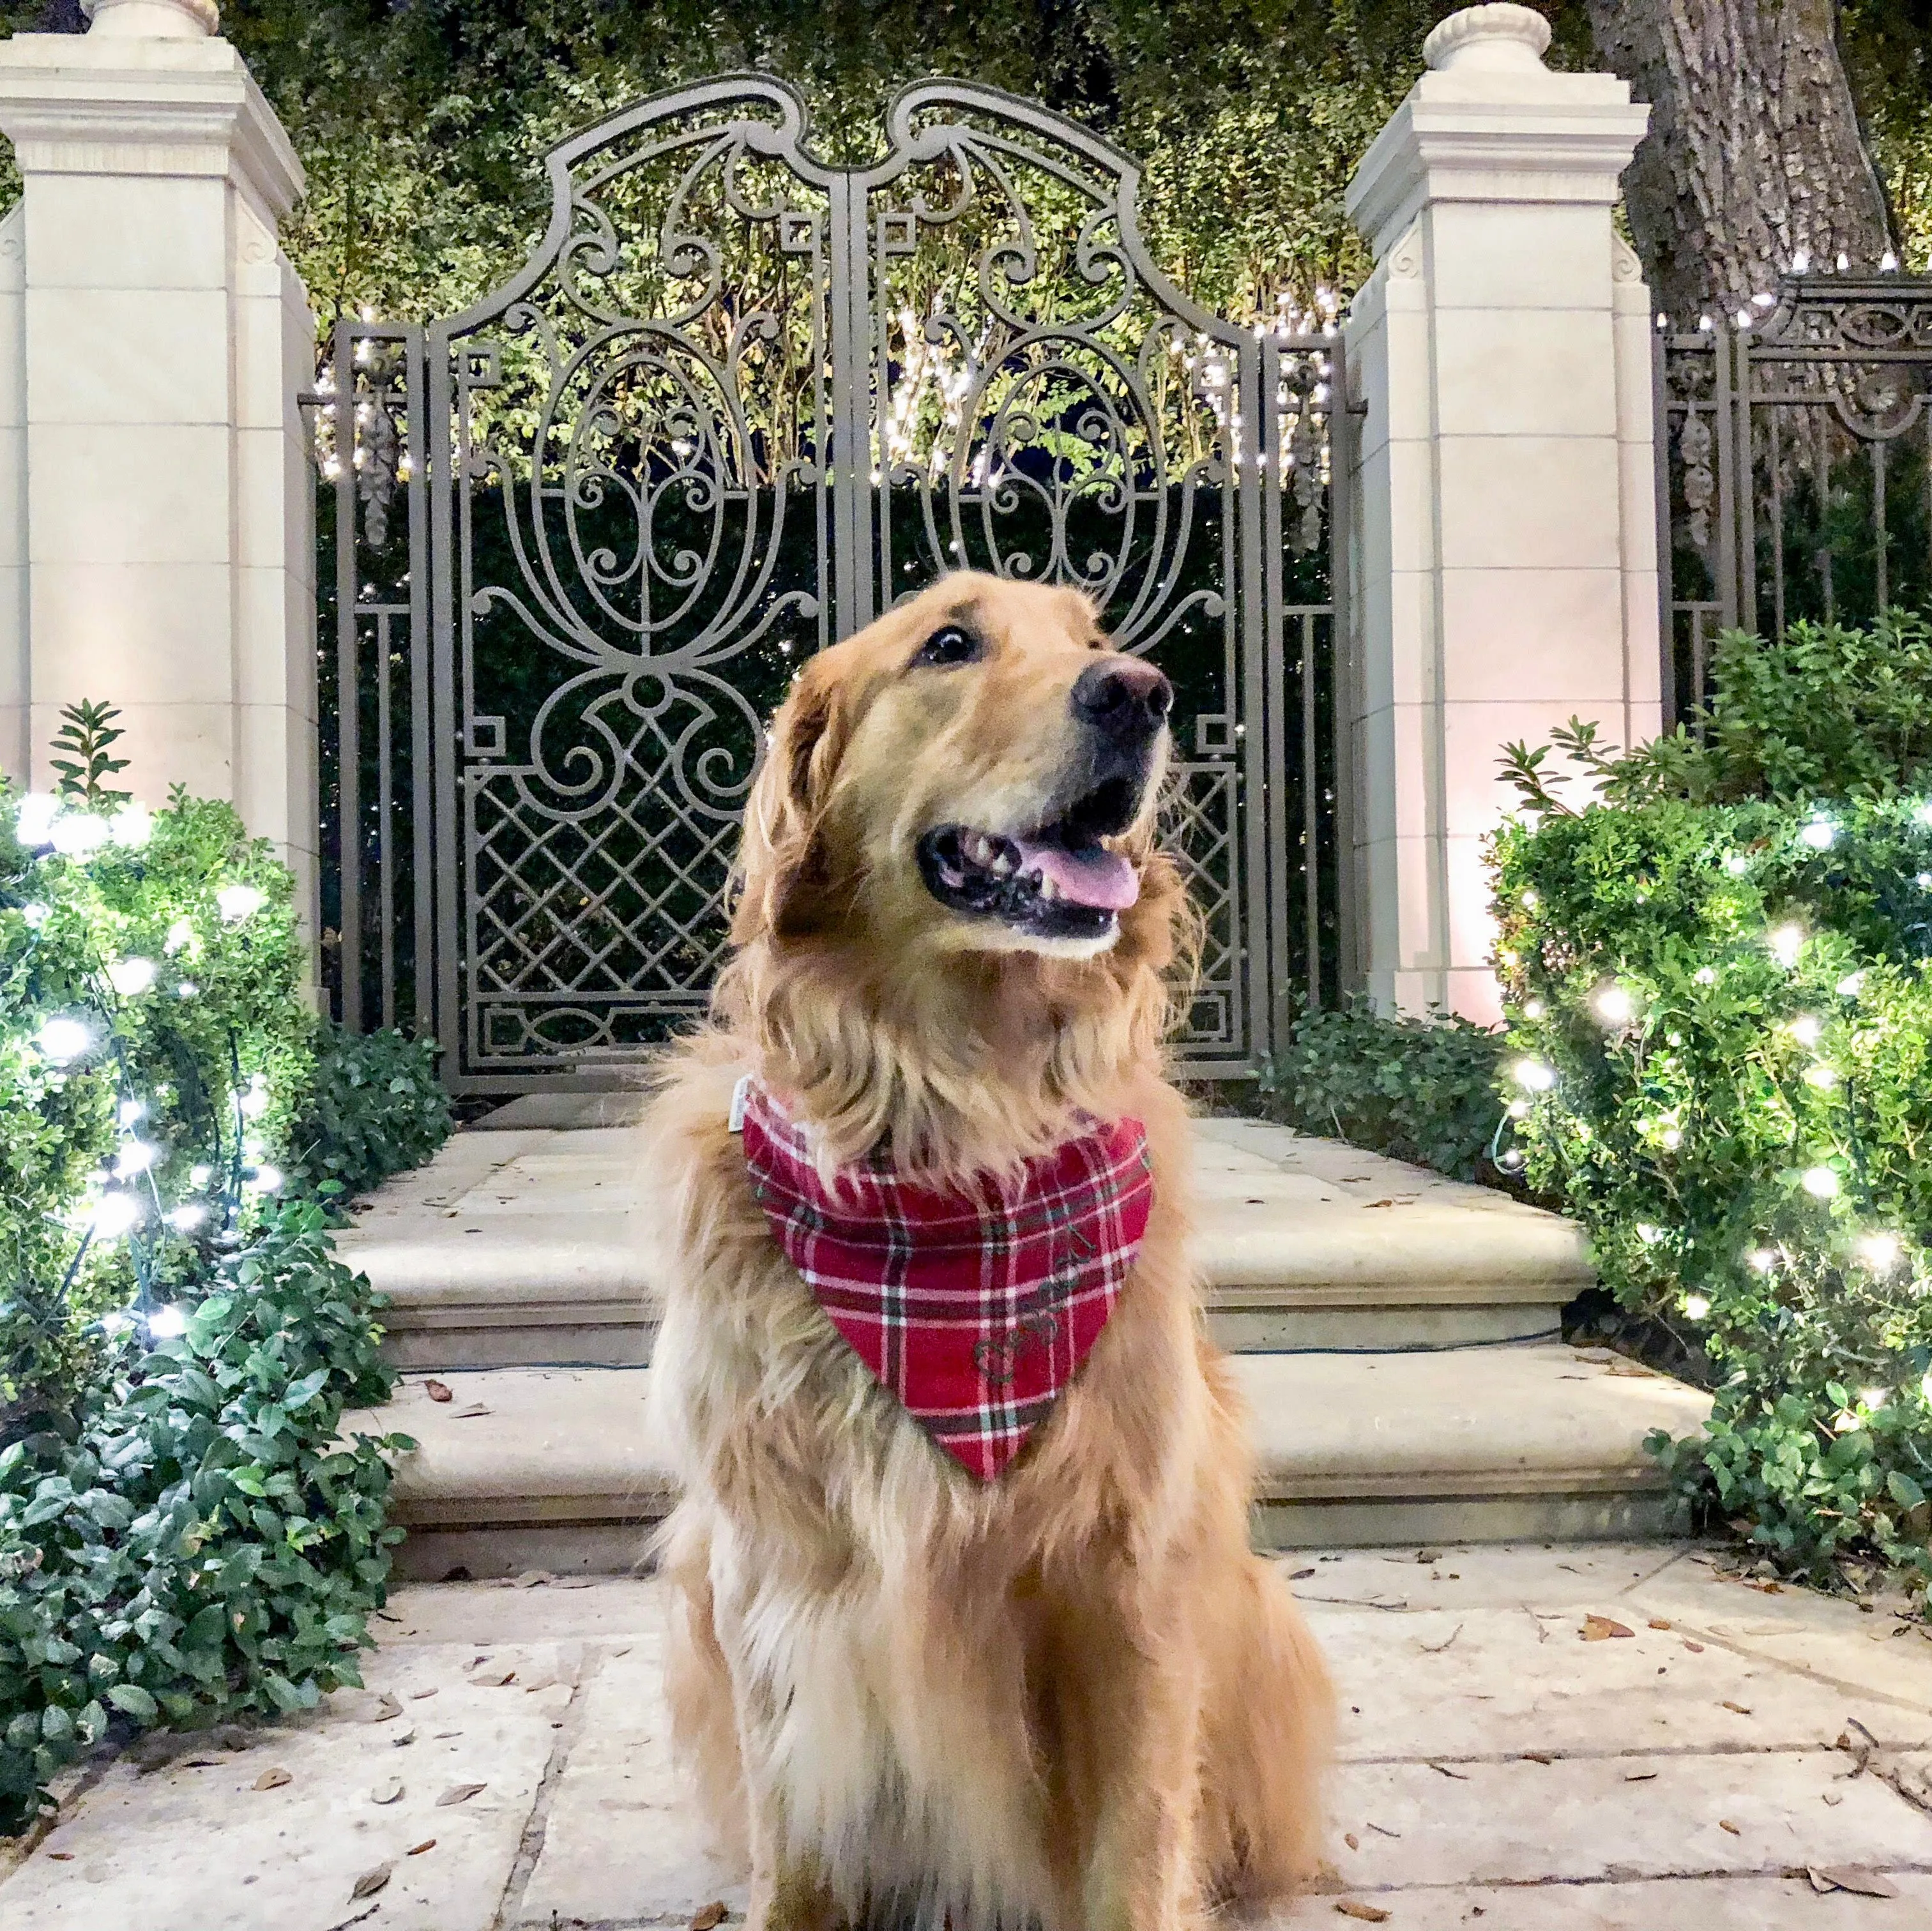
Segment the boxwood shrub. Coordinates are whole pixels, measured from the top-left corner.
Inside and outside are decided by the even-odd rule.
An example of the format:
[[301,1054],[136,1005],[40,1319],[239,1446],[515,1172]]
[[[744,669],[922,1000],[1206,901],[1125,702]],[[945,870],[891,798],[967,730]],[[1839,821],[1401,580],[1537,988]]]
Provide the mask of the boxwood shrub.
[[[1919,795],[1932,674],[1924,625],[1897,615],[1871,632],[1800,627],[1778,646],[1733,635],[1720,646],[1720,701],[1702,729],[1624,759],[1600,751],[1574,721],[1566,745],[1610,802],[1564,802],[1550,786],[1546,757],[1516,745],[1507,754],[1531,810],[1496,841],[1498,959],[1510,1020],[1509,1090],[1531,1183],[1555,1196],[1588,1228],[1604,1280],[1625,1306],[1668,1323],[1709,1366],[1716,1408],[1701,1438],[1653,1442],[1686,1498],[1705,1498],[1782,1569],[1824,1582],[1874,1560],[1932,1577],[1932,802]],[[1852,680],[1816,690],[1808,718],[1796,694],[1821,663]]]
[[356,1658],[388,1570],[387,1440],[337,1439],[343,1413],[386,1399],[376,1297],[332,1254],[328,1222],[343,1195],[434,1151],[449,1126],[428,1048],[394,1036],[352,1041],[319,1022],[307,1002],[289,875],[226,805],[176,795],[153,813],[107,788],[111,712],[91,706],[71,719],[62,795],[23,797],[0,785],[0,1830],[19,1828],[44,1805],[49,1778],[115,1726],[199,1723],[242,1710],[296,1710],[357,1677]]

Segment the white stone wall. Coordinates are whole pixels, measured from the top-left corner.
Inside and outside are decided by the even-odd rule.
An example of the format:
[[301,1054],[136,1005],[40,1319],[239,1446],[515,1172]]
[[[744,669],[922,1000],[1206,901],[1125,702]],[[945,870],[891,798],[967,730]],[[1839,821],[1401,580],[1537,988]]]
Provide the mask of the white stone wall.
[[1419,1012],[1438,1003],[1485,1020],[1498,1016],[1484,842],[1511,801],[1495,769],[1505,740],[1540,741],[1573,713],[1599,720],[1618,742],[1652,734],[1660,718],[1648,298],[1610,211],[1646,113],[1612,76],[1551,73],[1540,61],[1548,26],[1525,7],[1491,5],[1451,16],[1430,38],[1431,67],[1375,144],[1350,187],[1350,211],[1373,243],[1378,265],[1352,307],[1346,334],[1355,395],[1366,403],[1354,470],[1358,535],[1352,637],[1353,868],[1363,976],[1378,1003]]

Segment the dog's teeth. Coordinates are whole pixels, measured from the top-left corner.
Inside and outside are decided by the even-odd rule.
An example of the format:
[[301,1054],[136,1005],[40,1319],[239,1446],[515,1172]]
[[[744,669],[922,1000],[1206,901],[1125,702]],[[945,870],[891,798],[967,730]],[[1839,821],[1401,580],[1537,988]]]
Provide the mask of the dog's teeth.
[[994,841],[984,834],[974,833],[966,839],[966,854],[973,863],[982,868],[988,865],[994,854]]
[[1007,844],[1002,840],[989,862],[989,868],[995,877],[1004,878],[1010,875],[1016,869],[1018,860]]
[[1053,878],[1036,873],[1033,875],[1036,882],[1036,889],[1042,902],[1056,902],[1062,895],[1058,881]]

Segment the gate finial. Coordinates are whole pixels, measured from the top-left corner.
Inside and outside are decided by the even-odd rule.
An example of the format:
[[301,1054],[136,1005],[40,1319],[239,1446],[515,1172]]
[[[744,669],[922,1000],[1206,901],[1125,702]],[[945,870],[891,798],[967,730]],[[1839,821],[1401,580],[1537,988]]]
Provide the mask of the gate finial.
[[216,0],[82,0],[82,10],[90,16],[90,32],[113,37],[198,38],[214,35],[219,31],[219,13]]
[[1526,6],[1511,4],[1488,4],[1464,8],[1441,21],[1424,40],[1422,53],[1432,70],[1455,67],[1492,70],[1544,71],[1542,57],[1552,38],[1550,22],[1542,14]]

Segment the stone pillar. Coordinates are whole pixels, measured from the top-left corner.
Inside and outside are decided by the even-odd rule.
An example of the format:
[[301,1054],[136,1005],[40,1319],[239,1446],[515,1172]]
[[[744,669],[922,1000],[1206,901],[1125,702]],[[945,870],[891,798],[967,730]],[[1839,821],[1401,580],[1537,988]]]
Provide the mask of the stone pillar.
[[235,802],[252,833],[272,839],[293,868],[312,933],[317,851],[313,502],[298,394],[313,379],[314,328],[302,284],[278,246],[278,224],[303,190],[303,173],[284,132],[235,49],[216,37],[213,0],[99,0],[87,35],[20,34],[0,45],[0,129],[13,142],[25,190],[0,234],[0,769],[44,787],[60,708],[83,697],[120,706],[130,768],[122,781],[154,802],[174,783]]
[[1424,43],[1429,67],[1370,148],[1348,189],[1348,211],[1371,242],[1377,266],[1354,304],[1346,330],[1352,385],[1366,406],[1358,439],[1352,676],[1353,853],[1359,967],[1376,1003],[1420,1012],[1436,1003],[1485,1021],[1498,1017],[1483,841],[1514,801],[1495,773],[1499,746],[1580,715],[1624,745],[1653,735],[1661,723],[1648,298],[1635,259],[1612,226],[1620,179],[1648,115],[1614,76],[1552,72],[1543,64],[1548,22],[1524,6],[1472,7],[1441,22]]

